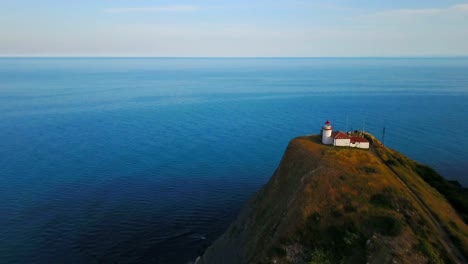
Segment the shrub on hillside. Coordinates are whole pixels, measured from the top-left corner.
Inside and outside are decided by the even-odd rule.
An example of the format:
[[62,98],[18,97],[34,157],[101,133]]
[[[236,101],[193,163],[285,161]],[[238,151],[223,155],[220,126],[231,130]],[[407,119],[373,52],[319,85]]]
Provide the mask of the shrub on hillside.
[[394,209],[392,203],[391,199],[389,196],[389,195],[383,193],[379,193],[374,195],[370,197],[370,203],[375,206],[383,208]]
[[374,230],[372,231],[374,231],[383,235],[390,236],[396,236],[401,234],[403,229],[404,224],[402,220],[396,217],[392,216],[375,216],[370,218],[368,222],[368,226]]
[[414,167],[414,171],[425,181],[445,196],[450,203],[457,211],[465,222],[468,223],[468,188],[465,188],[455,181],[447,181],[434,170],[431,168],[417,163]]

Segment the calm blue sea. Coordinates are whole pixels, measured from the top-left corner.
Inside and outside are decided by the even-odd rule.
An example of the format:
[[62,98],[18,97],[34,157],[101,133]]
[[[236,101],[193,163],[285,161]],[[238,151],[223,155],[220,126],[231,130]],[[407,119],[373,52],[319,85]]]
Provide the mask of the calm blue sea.
[[385,144],[417,160],[434,167],[447,178],[468,184],[468,58],[376,59],[113,59],[5,59],[0,59],[0,263],[185,263],[192,260],[226,229],[246,200],[266,182],[274,171],[290,139],[299,135],[317,133],[328,118],[338,130],[365,129],[380,138],[386,126]]

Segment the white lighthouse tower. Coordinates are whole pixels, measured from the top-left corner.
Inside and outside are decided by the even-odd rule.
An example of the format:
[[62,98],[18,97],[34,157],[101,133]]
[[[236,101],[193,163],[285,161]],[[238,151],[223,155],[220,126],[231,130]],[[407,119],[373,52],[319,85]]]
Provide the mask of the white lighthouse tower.
[[333,144],[333,140],[331,136],[332,136],[332,127],[328,119],[322,128],[322,132],[321,130],[322,136],[322,143],[325,144]]

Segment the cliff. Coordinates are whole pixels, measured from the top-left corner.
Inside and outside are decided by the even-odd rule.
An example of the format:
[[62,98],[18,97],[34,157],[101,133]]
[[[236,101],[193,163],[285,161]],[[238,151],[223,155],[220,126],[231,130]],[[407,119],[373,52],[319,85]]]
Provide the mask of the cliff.
[[418,263],[465,263],[468,252],[468,227],[446,198],[424,180],[420,174],[425,167],[390,149],[385,148],[371,136],[366,136],[373,142],[371,150],[340,148],[322,145],[319,136],[298,137],[290,142],[279,166],[270,180],[246,205],[236,220],[221,237],[216,240],[197,261],[197,264],[226,263]]

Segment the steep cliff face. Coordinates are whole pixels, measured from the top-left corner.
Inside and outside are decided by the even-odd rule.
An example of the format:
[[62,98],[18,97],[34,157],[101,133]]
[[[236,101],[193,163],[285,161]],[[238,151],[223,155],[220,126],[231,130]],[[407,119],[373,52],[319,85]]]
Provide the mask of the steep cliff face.
[[320,144],[318,136],[296,138],[291,141],[278,168],[270,180],[248,203],[237,219],[219,239],[197,260],[197,264],[224,263],[393,263],[464,263],[468,248],[468,227],[444,198],[417,175],[415,171],[417,164],[398,153],[383,147],[375,140],[372,150],[363,150],[331,147]]

